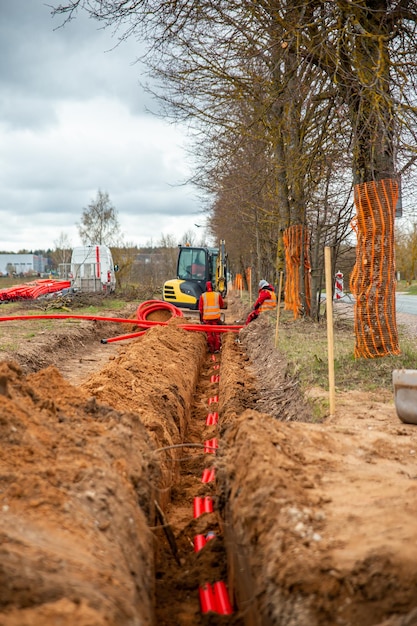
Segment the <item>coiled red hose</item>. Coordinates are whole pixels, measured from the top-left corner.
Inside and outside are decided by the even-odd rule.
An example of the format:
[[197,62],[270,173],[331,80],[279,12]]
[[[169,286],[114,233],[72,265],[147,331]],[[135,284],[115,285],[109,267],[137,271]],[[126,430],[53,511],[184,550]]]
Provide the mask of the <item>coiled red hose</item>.
[[[151,300],[141,303],[138,307],[136,313],[137,320],[143,325],[143,322],[147,322],[146,327],[150,324],[155,325],[166,325],[168,321],[147,320],[147,317],[156,312],[163,311],[167,311],[171,314],[170,317],[183,317],[183,312],[177,307],[170,303],[157,300]],[[102,339],[101,342],[105,344],[134,338],[141,336],[146,333],[146,329],[137,332],[106,339]]]
[[171,303],[166,302],[157,300],[151,300],[141,303],[138,307],[136,313],[137,319],[140,321],[146,321],[148,316],[153,313],[159,311],[167,311],[171,314],[170,317],[183,317],[183,312],[177,307]]

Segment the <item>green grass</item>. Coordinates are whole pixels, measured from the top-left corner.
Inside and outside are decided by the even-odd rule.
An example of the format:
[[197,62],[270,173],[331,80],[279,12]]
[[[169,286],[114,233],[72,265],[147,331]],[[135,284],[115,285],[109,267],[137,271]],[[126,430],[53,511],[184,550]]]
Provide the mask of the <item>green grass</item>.
[[18,285],[26,284],[26,283],[35,281],[40,279],[37,275],[32,276],[21,277],[1,276],[0,279],[0,289],[3,289]]
[[25,301],[5,303],[0,308],[0,316],[25,315],[29,316],[34,315],[62,314],[85,315],[101,315],[103,310],[119,312],[126,306],[126,301],[119,299],[114,299],[106,298],[103,303],[98,305],[76,306],[67,305],[60,307],[48,309],[42,308],[46,301]]
[[1,344],[0,345],[0,352],[4,352],[8,353],[16,351],[18,347],[18,342],[9,342]]
[[[392,370],[401,368],[414,369],[417,365],[417,342],[413,342],[410,338],[400,333],[400,340],[401,354],[397,356],[390,356],[372,359],[354,359],[354,348],[355,340],[352,320],[340,320],[335,322],[334,328],[335,382],[337,390],[349,390],[356,389],[364,391],[370,391],[382,388],[388,389],[392,388]],[[328,390],[328,367],[327,328],[325,322],[318,324],[307,319],[295,320],[284,319],[280,326],[278,347],[285,355],[289,364],[289,373],[298,377],[304,390],[315,385]]]
[[107,299],[107,297],[102,306],[92,305],[85,307],[71,309],[71,313],[75,314],[96,315],[101,315],[104,309],[107,311],[113,311],[117,312],[122,310],[127,304],[124,300],[112,299]]
[[417,295],[417,284],[413,284],[408,286],[407,286],[404,291],[408,294],[406,295]]
[[404,293],[408,295],[417,295],[417,282],[411,282],[411,284],[406,281],[402,280],[397,283],[397,287],[396,288],[398,292],[400,292]]

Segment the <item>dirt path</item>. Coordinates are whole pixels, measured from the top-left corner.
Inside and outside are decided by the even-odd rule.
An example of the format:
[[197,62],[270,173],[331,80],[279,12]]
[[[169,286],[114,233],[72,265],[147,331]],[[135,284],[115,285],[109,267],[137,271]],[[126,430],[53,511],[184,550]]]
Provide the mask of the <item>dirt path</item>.
[[59,370],[64,378],[69,381],[72,385],[78,386],[93,372],[100,370],[111,360],[117,357],[123,350],[123,345],[118,343],[112,343],[105,345],[99,343],[95,339],[87,348],[82,350],[80,354],[68,356],[59,363]]

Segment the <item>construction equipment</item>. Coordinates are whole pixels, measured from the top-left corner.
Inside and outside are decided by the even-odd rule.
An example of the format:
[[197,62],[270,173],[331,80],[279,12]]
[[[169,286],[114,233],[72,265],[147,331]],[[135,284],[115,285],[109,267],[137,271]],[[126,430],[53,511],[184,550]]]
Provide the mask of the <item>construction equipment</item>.
[[177,278],[165,282],[163,289],[163,300],[171,303],[178,307],[197,311],[200,296],[206,289],[206,282],[211,281],[214,291],[218,291],[224,299],[227,293],[227,285],[228,263],[224,240],[221,240],[218,248],[184,246],[180,245],[177,263]]

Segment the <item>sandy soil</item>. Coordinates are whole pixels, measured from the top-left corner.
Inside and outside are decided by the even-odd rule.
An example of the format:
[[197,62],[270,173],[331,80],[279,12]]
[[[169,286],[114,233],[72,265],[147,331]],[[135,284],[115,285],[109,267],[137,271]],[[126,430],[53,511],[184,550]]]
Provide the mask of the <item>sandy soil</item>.
[[[391,393],[338,393],[336,415],[322,424],[316,424],[296,382],[287,377],[285,359],[275,349],[266,321],[261,318],[239,333],[225,335],[221,354],[214,361],[206,349],[204,336],[178,329],[179,320],[148,331],[144,337],[122,344],[100,345],[99,338],[110,335],[109,329],[78,325],[70,339],[67,326],[62,321],[44,336],[19,342],[0,364],[0,626],[65,625],[186,625],[197,624],[403,626],[417,624],[417,524],[416,478],[417,431],[397,418]],[[235,610],[232,616],[201,615],[197,586],[220,580],[226,581]],[[214,511],[193,519],[194,498],[213,497]],[[199,553],[193,551],[194,536],[212,531],[216,535]],[[216,396],[219,425],[206,426],[206,417]],[[217,480],[203,484],[201,472],[214,466]],[[219,440],[216,454],[207,453],[205,443],[215,437]],[[324,390],[314,389],[309,393],[320,397]],[[230,306],[229,318],[240,317]]]

